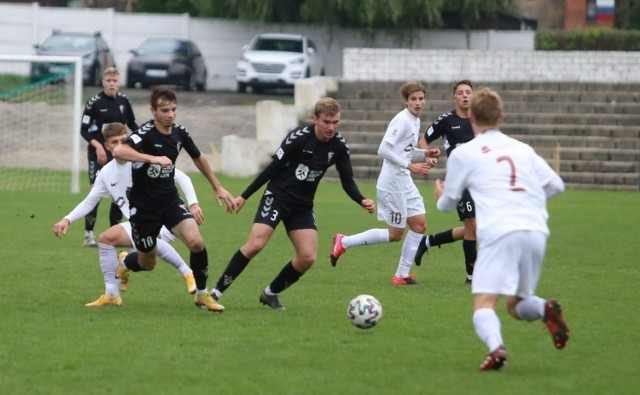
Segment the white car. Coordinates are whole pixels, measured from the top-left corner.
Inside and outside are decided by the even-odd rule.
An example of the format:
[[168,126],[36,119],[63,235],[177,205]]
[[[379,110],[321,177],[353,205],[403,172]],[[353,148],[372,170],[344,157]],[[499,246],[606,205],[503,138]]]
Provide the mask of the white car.
[[243,52],[237,63],[236,79],[238,93],[244,93],[247,87],[251,87],[254,92],[259,92],[266,88],[292,88],[296,81],[313,76],[324,75],[324,66],[315,46],[311,40],[304,35],[276,33],[264,33],[256,36],[249,45],[243,48]]

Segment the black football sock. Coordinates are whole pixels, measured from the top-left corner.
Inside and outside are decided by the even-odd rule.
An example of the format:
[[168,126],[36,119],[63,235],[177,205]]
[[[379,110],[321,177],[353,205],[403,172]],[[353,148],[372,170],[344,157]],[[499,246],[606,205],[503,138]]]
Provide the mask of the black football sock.
[[198,252],[190,252],[190,266],[193,272],[196,284],[197,290],[204,290],[207,288],[208,272],[208,255],[205,247],[202,251]]
[[232,283],[243,271],[249,264],[250,260],[244,256],[240,250],[237,250],[229,262],[225,270],[218,280],[216,284],[216,289],[222,293],[229,287]]
[[283,291],[297,281],[303,274],[298,272],[293,266],[291,261],[285,265],[281,271],[268,287],[273,293],[277,294]]
[[453,229],[445,231],[435,234],[428,236],[429,240],[429,246],[432,247],[439,246],[445,244],[451,243],[455,241],[453,237]]
[[471,240],[463,239],[463,249],[465,257],[465,263],[467,275],[472,275],[474,266],[477,256],[476,240]]
[[118,206],[118,205],[113,202],[112,201],[110,208],[109,218],[110,222],[110,226],[113,226],[121,222],[122,216],[122,212]]
[[124,259],[124,264],[128,270],[135,272],[144,271],[146,271],[139,265],[138,260],[138,253],[136,252],[130,252]]
[[98,206],[99,208],[99,202],[85,217],[85,231],[93,231],[94,229],[95,224],[97,216]]

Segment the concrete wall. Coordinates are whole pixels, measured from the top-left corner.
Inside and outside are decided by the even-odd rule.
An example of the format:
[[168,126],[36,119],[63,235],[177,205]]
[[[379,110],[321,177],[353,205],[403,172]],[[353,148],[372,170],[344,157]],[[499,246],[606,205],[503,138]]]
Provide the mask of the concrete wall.
[[413,78],[431,82],[450,82],[464,78],[477,81],[496,82],[518,81],[557,82],[640,83],[640,52],[525,51],[519,50],[512,51],[506,50],[483,51],[479,50],[412,50],[390,49],[348,48],[344,52],[343,80],[352,81],[397,81]]
[[326,75],[341,76],[343,72],[343,49],[349,47],[435,49],[463,49],[492,50],[497,49],[530,50],[534,48],[534,31],[479,31],[471,33],[468,38],[463,31],[448,31],[426,30],[418,31],[408,40],[399,43],[397,38],[380,33],[375,36],[375,40],[363,36],[359,30],[352,29],[312,27],[297,24],[271,25],[214,19],[192,18],[185,14],[131,14],[116,12],[112,9],[88,9],[40,7],[36,2],[29,5],[22,4],[0,3],[0,55],[26,55],[35,53],[33,45],[42,42],[54,28],[71,31],[89,32],[100,31],[114,52],[117,65],[123,72],[131,55],[128,51],[135,48],[147,37],[168,36],[193,39],[199,46],[204,55],[208,69],[208,89],[235,89],[235,66],[243,47],[257,34],[267,31],[298,33],[307,35],[313,39],[325,61]]

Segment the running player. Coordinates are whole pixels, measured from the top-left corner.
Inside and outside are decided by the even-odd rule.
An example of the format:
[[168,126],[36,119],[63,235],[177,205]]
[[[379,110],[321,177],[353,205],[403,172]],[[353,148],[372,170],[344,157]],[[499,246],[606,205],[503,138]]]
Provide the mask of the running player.
[[378,154],[383,158],[383,164],[377,183],[378,220],[387,222],[387,229],[372,229],[353,235],[335,234],[330,260],[334,267],[339,257],[351,247],[401,241],[406,227],[409,226],[409,231],[403,243],[401,254],[395,274],[392,278],[392,283],[396,285],[414,285],[419,283],[410,272],[419,242],[426,230],[425,208],[423,200],[410,174],[427,175],[431,167],[436,164],[440,153],[439,149],[428,151],[417,148],[420,131],[420,115],[426,102],[426,89],[419,81],[411,80],[401,86],[400,91],[406,107],[394,117],[389,124],[378,150]]
[[[106,164],[99,173],[88,195],[73,210],[54,225],[53,231],[59,239],[66,233],[70,224],[79,219],[92,209],[103,198],[109,197],[121,211],[125,218],[129,218],[130,211],[127,191],[131,185],[131,162],[126,162],[115,159]],[[122,300],[119,291],[128,289],[129,281],[128,271],[118,264],[118,257],[116,253],[116,247],[133,248],[133,243],[131,233],[131,226],[129,222],[124,222],[112,226],[99,236],[99,260],[105,284],[105,293],[99,297],[96,301],[86,304],[87,307],[97,307],[109,305],[122,305]],[[164,226],[160,233],[162,240],[158,240],[159,256],[178,270],[184,278],[187,285],[187,290],[191,293],[195,293],[195,282],[192,270],[187,265],[177,252],[168,243],[176,239]],[[187,175],[176,169],[176,180],[184,193],[191,211],[196,218],[202,219],[202,212],[198,204],[196,194],[190,179]],[[111,123],[105,125],[103,132],[107,151],[111,151],[118,145],[127,138],[128,132],[126,125],[119,123]],[[120,278],[119,288],[116,278]]]
[[175,163],[181,150],[185,149],[199,170],[209,182],[214,192],[219,206],[224,199],[228,211],[234,211],[233,197],[218,181],[207,159],[200,151],[185,128],[175,122],[177,111],[177,98],[172,90],[165,88],[154,88],[151,93],[150,102],[153,119],[144,124],[121,144],[114,148],[114,158],[134,162],[132,169],[132,186],[129,193],[133,240],[137,251],[128,255],[123,261],[125,267],[131,271],[152,270],[155,265],[157,255],[156,236],[164,225],[184,243],[190,251],[190,266],[193,270],[197,289],[194,300],[195,306],[212,311],[221,312],[225,309],[211,297],[207,289],[207,281],[209,264],[207,250],[196,220],[193,215],[184,205],[178,194],[174,181]]
[[[428,144],[441,137],[447,156],[457,147],[473,139],[474,135],[469,119],[469,111],[471,99],[473,95],[473,86],[470,80],[456,81],[453,87],[453,100],[456,106],[454,110],[438,117],[420,139],[418,146],[423,149],[429,149]],[[416,265],[420,266],[424,254],[429,248],[463,239],[463,250],[465,258],[466,279],[465,284],[471,284],[473,276],[473,269],[477,254],[475,209],[473,200],[469,191],[465,191],[457,206],[458,217],[463,223],[463,227],[459,227],[435,234],[424,236],[419,245],[415,258]]]
[[[81,134],[88,144],[87,148],[88,170],[90,186],[94,184],[99,170],[112,159],[111,151],[105,150],[102,130],[103,126],[112,122],[126,123],[130,130],[136,130],[137,126],[133,110],[128,98],[123,94],[119,92],[120,82],[119,72],[116,68],[110,67],[104,70],[102,80],[103,90],[89,99],[86,103],[81,122]],[[85,216],[85,235],[84,246],[97,247],[93,231],[97,216],[98,204]],[[114,225],[121,220],[122,214],[118,206],[112,203],[110,207],[110,225]]]
[[506,296],[506,309],[515,319],[528,321],[543,320],[551,333],[554,346],[562,350],[569,338],[569,330],[558,302],[552,299],[544,300],[534,294],[541,274],[549,231],[547,223],[548,216],[546,200],[564,191],[564,182],[539,155],[529,146],[503,134],[498,128],[503,121],[502,102],[500,96],[488,87],[476,91],[471,102],[470,120],[476,137],[454,151],[448,159],[446,186],[438,179],[436,185],[437,209],[444,211],[452,211],[468,188],[474,198],[477,210],[479,252],[472,285],[474,311],[473,324],[478,337],[488,346],[489,353],[478,369],[483,371],[500,369],[507,362],[507,353],[502,336],[500,321],[494,310],[501,295]]
[[273,156],[272,161],[234,202],[238,211],[242,209],[247,199],[268,182],[266,189],[258,206],[250,233],[245,244],[236,251],[212,292],[212,296],[218,301],[222,294],[242,272],[253,258],[265,247],[281,220],[296,251],[296,257],[285,264],[281,271],[259,297],[259,302],[277,310],[285,310],[277,295],[293,284],[313,266],[317,253],[317,228],[313,211],[314,198],[319,183],[328,168],[334,164],[339,173],[343,189],[352,200],[372,214],[375,209],[375,203],[361,194],[354,180],[349,150],[345,140],[337,131],[340,122],[341,110],[339,103],[334,99],[326,97],[319,100],[315,105],[312,124],[294,129],[285,138]]

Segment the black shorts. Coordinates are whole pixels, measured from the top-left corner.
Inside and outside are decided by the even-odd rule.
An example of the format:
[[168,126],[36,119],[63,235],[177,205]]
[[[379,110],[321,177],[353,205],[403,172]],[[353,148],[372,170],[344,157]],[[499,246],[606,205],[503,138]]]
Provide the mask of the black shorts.
[[[88,173],[90,185],[94,185],[98,173],[102,166],[98,163],[96,151],[93,147],[89,146],[87,150],[88,169]],[[105,149],[107,154],[107,164],[112,158],[112,153],[108,150]]]
[[161,207],[150,208],[145,206],[135,207],[131,202],[131,215],[129,219],[132,229],[132,238],[136,248],[140,251],[147,252],[152,250],[156,244],[156,239],[163,225],[170,230],[180,222],[193,216],[184,203],[179,198],[172,203]]
[[254,223],[258,223],[265,224],[275,229],[281,221],[283,222],[287,233],[294,230],[305,229],[311,229],[318,230],[312,208],[296,206],[289,203],[278,200],[276,196],[265,191],[254,218]]
[[457,206],[457,210],[460,220],[475,218],[475,207],[474,202],[472,198],[468,189],[465,189],[463,193],[462,197],[459,201]]

